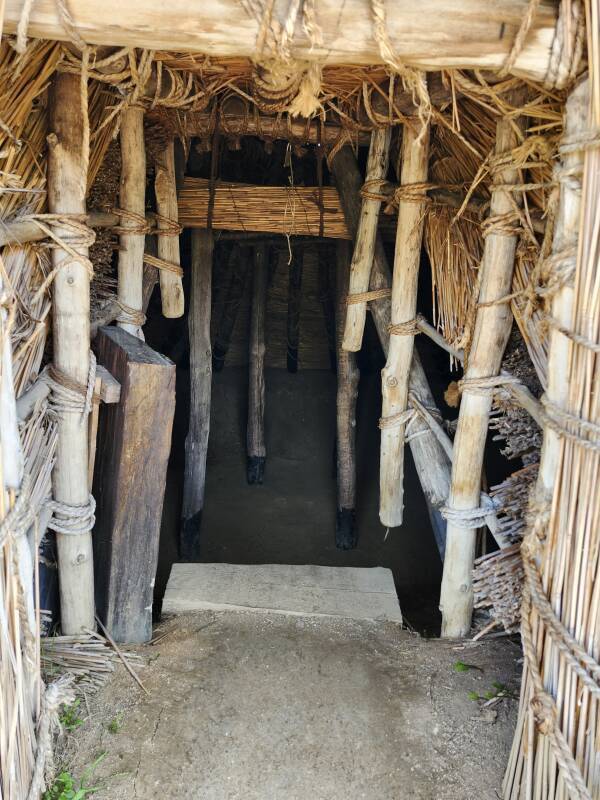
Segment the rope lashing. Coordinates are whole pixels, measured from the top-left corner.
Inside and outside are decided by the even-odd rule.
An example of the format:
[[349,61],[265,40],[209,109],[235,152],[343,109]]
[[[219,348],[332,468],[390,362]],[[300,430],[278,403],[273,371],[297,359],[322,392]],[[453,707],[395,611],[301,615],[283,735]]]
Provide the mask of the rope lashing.
[[153,217],[155,218],[158,224],[155,233],[161,236],[179,236],[183,230],[183,226],[177,221],[164,216],[156,212],[152,212]]
[[386,210],[389,213],[388,209],[399,206],[401,202],[406,203],[431,203],[432,199],[425,192],[441,187],[439,184],[428,182],[415,182],[400,185],[394,190],[393,195]]
[[365,181],[362,186],[360,191],[360,195],[363,199],[367,199],[380,202],[388,202],[393,194],[394,189],[393,185],[386,178],[370,178]]
[[[378,422],[378,426],[381,430],[399,426],[405,424],[404,438],[406,443],[408,443],[416,438],[431,432],[435,434],[433,427],[433,421],[441,425],[442,417],[437,407],[430,407],[422,405],[421,403],[415,404],[411,395],[409,393],[409,407],[405,410],[389,416],[380,418]],[[425,423],[425,427],[418,430],[412,430],[418,421]]]
[[49,409],[56,414],[74,413],[81,414],[83,420],[90,413],[94,399],[94,391],[96,372],[96,357],[90,350],[87,385],[82,384],[68,376],[54,365],[48,365],[42,374],[43,378],[50,388]]
[[48,527],[59,534],[73,536],[84,535],[90,532],[93,528],[95,524],[95,517],[96,503],[94,497],[90,494],[86,503],[82,505],[70,504],[53,499],[48,502],[47,507],[52,513],[52,517],[48,523]]
[[115,295],[113,299],[119,309],[119,313],[115,319],[118,322],[132,325],[138,327],[142,327],[146,321],[146,316],[143,311],[134,308],[126,303]]
[[480,504],[478,507],[469,509],[458,509],[448,505],[443,505],[440,509],[441,515],[450,523],[467,530],[476,530],[484,526],[488,517],[496,513],[497,506],[494,500],[488,495],[482,492],[480,498]]
[[491,216],[482,221],[481,226],[481,231],[484,238],[492,234],[501,236],[514,237],[518,236],[522,230],[521,222],[519,213],[515,211],[511,211],[505,213]]
[[540,0],[529,0],[528,8],[522,20],[511,48],[498,75],[503,78],[510,73],[523,49],[527,38],[540,4]]
[[564,137],[559,145],[558,150],[560,155],[567,155],[579,152],[584,152],[600,148],[600,131],[592,129],[584,132],[578,132],[569,137],[569,136]]
[[184,273],[181,266],[173,262],[168,261],[145,252],[143,259],[145,263],[158,269],[175,274],[179,277],[182,277]]
[[547,324],[571,340],[575,344],[583,347],[595,353],[600,353],[600,343],[594,341],[585,336],[574,331],[560,324],[560,322],[550,315],[546,315],[545,320]]
[[153,229],[151,224],[147,221],[145,216],[138,213],[117,207],[112,206],[105,209],[109,212],[119,217],[123,222],[132,224],[127,225],[115,226],[112,228],[113,232],[119,235],[145,235],[150,233]]
[[350,305],[358,303],[367,302],[383,299],[391,296],[391,288],[381,288],[353,294],[346,295],[346,303]]
[[16,538],[26,533],[33,522],[35,517],[31,502],[31,480],[29,474],[25,473],[22,480],[18,496],[12,508],[8,510],[6,515],[0,524],[0,549],[4,544],[10,536]]
[[459,393],[470,392],[468,393],[492,397],[495,391],[521,383],[518,377],[510,375],[496,375],[498,376],[478,377],[464,377],[457,384]]
[[415,413],[414,408],[407,408],[407,409],[387,417],[381,417],[378,422],[378,427],[382,430],[407,424],[413,417]]
[[390,335],[415,336],[422,332],[419,327],[419,317],[414,318],[404,322],[396,323],[392,323],[388,325],[387,329]]
[[[97,234],[86,224],[87,214],[54,214],[48,213],[31,215],[21,218],[24,221],[30,221],[37,225],[51,241],[42,245],[49,249],[62,250],[67,254],[54,268],[51,273],[44,281],[44,289],[53,279],[58,271],[74,263],[80,263],[86,268],[90,281],[94,275],[93,265],[88,256],[78,252],[75,248],[87,249],[93,245]],[[60,234],[55,230],[59,228]]]
[[559,436],[572,440],[584,449],[600,453],[600,425],[580,417],[562,408],[550,400],[547,395],[543,395],[541,401],[544,411],[543,415],[544,423]]

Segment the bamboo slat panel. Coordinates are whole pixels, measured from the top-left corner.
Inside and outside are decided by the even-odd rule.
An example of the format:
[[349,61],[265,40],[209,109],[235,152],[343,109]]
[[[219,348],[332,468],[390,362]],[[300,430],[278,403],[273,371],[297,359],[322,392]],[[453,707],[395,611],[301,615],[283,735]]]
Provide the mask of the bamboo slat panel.
[[[221,183],[216,186],[214,199],[213,228],[237,231],[253,231],[286,235],[304,235],[319,236],[320,226],[319,191],[316,187],[254,186]],[[205,228],[207,224],[210,191],[208,180],[187,177],[179,194],[179,221],[185,227]],[[330,238],[350,239],[336,188],[323,187],[323,236]]]

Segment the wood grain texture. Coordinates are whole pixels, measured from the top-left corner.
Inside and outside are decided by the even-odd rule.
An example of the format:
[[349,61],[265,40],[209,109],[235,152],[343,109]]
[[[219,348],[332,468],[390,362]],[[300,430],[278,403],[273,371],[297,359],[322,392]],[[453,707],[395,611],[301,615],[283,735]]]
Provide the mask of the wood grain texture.
[[[381,204],[380,200],[364,197],[362,201],[357,233],[351,262],[348,295],[362,293],[368,290],[373,259]],[[391,127],[383,127],[372,131],[366,173],[365,184],[373,184],[368,188],[371,193],[381,192],[381,187],[377,183],[387,178],[391,132]],[[367,302],[347,304],[344,333],[342,347],[348,351],[360,351],[366,318]]]
[[188,561],[199,558],[199,540],[206,480],[206,463],[210,426],[212,374],[212,356],[210,332],[212,288],[213,234],[209,231],[192,230],[191,237],[190,290],[188,320],[190,355],[190,412],[188,432],[185,443],[185,466],[182,511],[182,526],[180,542],[180,556]]
[[175,366],[169,359],[155,352],[144,343],[119,327],[100,328],[95,341],[96,358],[121,382],[121,399],[118,405],[102,406],[98,432],[98,452],[94,477],[94,493],[97,500],[97,520],[94,532],[94,547],[97,609],[100,617],[114,638],[120,642],[143,642],[151,638],[153,589],[158,553],[158,546],[175,400]]
[[351,549],[356,546],[358,537],[355,528],[356,483],[356,407],[360,375],[355,354],[344,349],[342,343],[344,332],[346,308],[350,271],[350,242],[341,241],[336,243],[336,334],[337,376],[336,411],[336,458],[337,482],[336,546],[341,549]]
[[249,380],[247,434],[247,479],[249,484],[263,484],[266,455],[265,430],[265,375],[264,366],[266,346],[265,341],[265,330],[268,272],[268,250],[266,245],[259,245],[254,248],[249,349]]
[[[82,111],[79,76],[59,72],[54,78],[49,97],[48,176],[48,204],[50,212],[61,214],[83,214],[86,210],[85,201],[88,153],[84,151],[84,120]],[[52,249],[52,261],[55,268],[64,260],[71,263],[57,270],[53,288],[53,357],[56,367],[78,383],[86,385],[88,380],[90,328],[90,280],[86,265],[72,260],[64,250]],[[92,544],[90,533],[74,536],[57,533],[62,629],[65,634],[78,634],[82,627],[95,628]],[[88,431],[79,414],[67,413],[59,416],[56,464],[53,474],[53,495],[56,500],[73,505],[86,505],[88,501]],[[56,226],[55,235],[68,239],[72,232]],[[88,249],[77,246],[75,250],[86,257]]]
[[[409,377],[414,345],[414,335],[391,335],[386,364],[382,372],[382,420],[380,462],[380,499],[379,514],[382,525],[393,527],[402,525],[404,501],[404,467],[405,423],[385,423],[407,410],[408,404]],[[395,249],[391,305],[391,325],[413,321],[416,314],[418,280],[425,213],[425,194],[422,202],[416,202],[412,199],[400,199]],[[427,181],[429,145],[429,129],[405,125],[403,131],[401,157],[401,185],[405,187]]]
[[[454,444],[451,485],[447,506],[459,510],[476,509],[480,503],[482,469],[492,401],[491,396],[464,389],[462,396]],[[442,636],[452,638],[464,636],[470,631],[473,604],[472,573],[475,551],[476,531],[449,520],[447,528],[446,553],[442,582],[440,606],[442,613]],[[478,307],[465,376],[466,380],[498,375],[513,321],[510,303]],[[511,291],[517,236],[491,232],[486,239],[480,273],[479,304],[489,303],[504,297]],[[497,123],[495,154],[508,152],[519,143],[519,127],[523,127],[522,120],[502,120]],[[493,191],[493,183],[489,217],[510,213],[513,207],[509,193],[501,190]],[[494,184],[511,184],[519,182],[519,172],[513,169],[506,169],[499,172],[494,178]],[[518,97],[512,100],[518,108]],[[520,193],[514,199],[519,202]]]
[[[167,4],[158,0],[130,1],[106,0],[100,5],[94,0],[71,0],[69,10],[79,33],[87,43],[189,52],[200,52],[215,56],[255,57],[261,16],[242,10],[237,0],[208,0],[202,4],[202,13],[191,13],[188,0],[174,0]],[[388,14],[387,29],[392,48],[403,63],[423,69],[461,68],[500,69],[508,55],[528,5],[527,0],[497,0],[493,3],[482,3],[478,0],[397,0]],[[316,21],[323,33],[322,44],[311,43],[298,18],[291,49],[293,57],[325,63],[381,63],[382,58],[374,37],[370,4],[364,0],[348,0],[342,5],[336,0],[322,0],[318,6]],[[550,60],[550,52],[556,29],[557,2],[542,0],[523,49],[515,62],[513,73],[539,80],[544,80]],[[28,30],[30,37],[67,40],[68,36],[54,0],[36,0],[31,12]],[[4,21],[6,33],[14,34],[21,16],[23,0],[7,0]],[[288,2],[276,0],[273,7],[273,19],[283,24],[288,14]]]
[[[120,208],[145,217],[146,161],[144,139],[144,110],[136,105],[123,110],[120,129],[121,158],[122,166],[120,185]],[[143,261],[145,238],[143,233],[121,233],[118,257],[118,299],[127,306],[138,311],[142,311],[143,301]],[[140,325],[130,321],[119,321],[118,325],[133,335],[143,339],[143,333]],[[123,229],[140,227],[138,223],[125,217],[119,223]]]
[[[171,141],[156,163],[155,190],[157,208],[158,214],[174,222],[178,222],[178,203],[176,181],[174,149],[174,142]],[[168,318],[177,318],[182,316],[184,312],[184,295],[181,277],[165,270],[159,270],[159,277],[163,315]],[[157,243],[158,257],[176,265],[180,264],[179,236],[160,236],[160,229],[162,224],[159,218],[157,225]]]

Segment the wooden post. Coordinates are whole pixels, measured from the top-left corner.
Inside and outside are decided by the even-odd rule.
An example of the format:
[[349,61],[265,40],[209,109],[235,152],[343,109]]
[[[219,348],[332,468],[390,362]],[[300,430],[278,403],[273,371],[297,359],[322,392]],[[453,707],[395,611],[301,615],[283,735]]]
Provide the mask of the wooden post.
[[113,637],[120,642],[141,643],[150,639],[152,630],[152,604],[167,467],[175,402],[175,366],[169,359],[153,351],[143,342],[117,327],[100,328],[95,341],[97,358],[121,384],[120,403],[102,407],[98,433],[98,450],[94,478],[94,491],[98,504],[97,520],[94,532],[96,602],[99,616]]
[[205,489],[206,462],[210,425],[212,366],[210,327],[211,313],[213,237],[212,231],[193,229],[191,233],[191,274],[188,318],[190,357],[190,409],[189,426],[185,444],[185,467],[182,512],[182,524],[180,544],[180,556],[187,560],[199,560],[200,531]]
[[[511,288],[517,237],[504,230],[494,231],[493,220],[513,212],[512,198],[519,201],[519,192],[512,195],[505,188],[494,189],[494,184],[515,184],[519,178],[518,170],[503,169],[494,174],[489,218],[492,222],[486,240],[480,272],[479,303],[464,384],[454,445],[446,546],[440,605],[442,613],[442,636],[452,638],[464,636],[469,632],[473,605],[472,579],[476,534],[473,524],[460,518],[460,513],[480,508],[482,469],[493,395],[476,387],[475,380],[498,375],[513,321],[509,302],[493,303],[507,295]],[[507,153],[520,142],[515,120],[502,119],[497,122],[495,154]]]
[[[50,212],[57,214],[84,214],[87,178],[88,146],[85,134],[87,109],[82,108],[81,76],[59,72],[54,78],[49,102],[48,203]],[[52,259],[55,269],[64,261],[67,265],[58,269],[53,288],[53,363],[59,371],[82,386],[88,384],[90,327],[90,275],[86,264],[72,260],[68,253],[60,249],[53,249]],[[78,535],[56,534],[60,576],[61,623],[64,634],[79,634],[83,628],[95,628],[94,601],[94,586],[91,532]],[[88,430],[79,413],[64,413],[59,414],[56,464],[53,475],[53,496],[58,502],[73,506],[86,506],[89,500],[88,481]],[[56,234],[69,239],[69,231],[56,227]],[[85,258],[88,253],[87,247],[73,246]]]
[[215,337],[213,351],[213,368],[214,372],[220,372],[223,368],[237,314],[244,291],[248,270],[248,249],[236,245],[232,249],[229,260],[229,266],[231,273],[231,279],[223,305],[223,309]]
[[[175,167],[174,142],[170,141],[160,159],[156,164],[155,191],[158,215],[176,223],[178,219],[178,208]],[[184,312],[184,296],[181,277],[161,268],[159,275],[163,315],[168,318],[174,318],[181,317]],[[160,235],[160,228],[166,226],[158,218],[157,227],[157,235],[158,257],[168,262],[179,265],[180,261],[179,236],[171,235]]]
[[[381,201],[367,196],[363,198],[350,272],[349,295],[354,295],[366,292],[369,286],[378,226]],[[372,132],[365,183],[367,190],[375,194],[381,191],[381,184],[386,179],[389,163],[389,153],[391,134],[390,126],[376,129]],[[359,351],[361,347],[366,317],[367,303],[366,302],[348,303],[342,346],[346,351]]]
[[[118,325],[131,334],[143,339],[142,327],[143,321],[142,305],[143,265],[145,238],[145,232],[140,230],[141,220],[130,219],[125,216],[121,219],[120,227],[124,229],[132,228],[133,233],[120,233],[120,248],[118,256],[118,299],[121,305],[118,321]],[[144,217],[145,207],[146,161],[144,139],[144,110],[136,105],[123,110],[120,131],[122,170],[120,188],[120,205],[123,210]]]
[[303,261],[305,254],[305,248],[300,254],[296,246],[293,250],[292,260],[289,266],[288,303],[287,326],[287,370],[291,373],[296,373],[298,369],[298,355],[300,328],[301,290],[302,283]]
[[[444,544],[446,524],[438,509],[447,501],[450,482],[450,462],[443,447],[422,421],[415,420],[414,431],[423,433],[411,440],[410,447],[426,501],[436,540],[441,552]],[[356,235],[360,213],[360,190],[363,182],[352,148],[345,146],[337,153],[331,166],[349,230]],[[410,370],[409,394],[413,394],[425,408],[437,409],[423,368],[415,349]],[[391,285],[391,277],[383,244],[378,233],[376,240],[373,265],[369,290],[387,290]],[[369,302],[370,308],[382,347],[386,356],[388,351],[391,304],[388,297]]]
[[390,341],[387,361],[382,373],[382,401],[380,473],[380,519],[383,525],[390,527],[402,525],[403,516],[404,438],[406,424],[402,416],[407,410],[410,366],[412,359],[415,329],[413,324],[416,313],[417,291],[426,196],[422,190],[411,189],[412,185],[423,184],[427,179],[429,143],[429,128],[421,129],[405,124],[402,142],[401,184],[410,195],[400,199],[392,288]]
[[267,248],[265,244],[254,247],[254,258],[249,355],[249,386],[247,436],[247,480],[249,484],[263,484],[266,454],[264,427],[265,393],[264,362],[265,354],[265,334],[266,302],[268,273]]
[[346,299],[348,291],[350,268],[350,243],[342,240],[336,243],[336,301],[337,365],[337,393],[336,397],[337,423],[336,449],[337,481],[336,548],[347,550],[356,547],[358,537],[355,528],[356,480],[356,407],[360,375],[355,354],[345,350],[342,345],[346,315]]

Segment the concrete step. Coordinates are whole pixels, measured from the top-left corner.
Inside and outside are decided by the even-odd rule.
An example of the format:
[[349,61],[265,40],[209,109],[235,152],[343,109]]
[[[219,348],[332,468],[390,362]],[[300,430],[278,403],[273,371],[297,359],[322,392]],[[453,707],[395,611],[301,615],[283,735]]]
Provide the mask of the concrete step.
[[309,616],[333,616],[353,619],[403,622],[391,570],[382,567],[370,568],[328,567],[309,565],[248,565],[176,563],[172,568],[162,606],[163,614],[173,614],[203,609],[222,610],[258,610],[270,613]]

